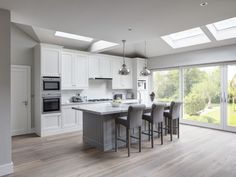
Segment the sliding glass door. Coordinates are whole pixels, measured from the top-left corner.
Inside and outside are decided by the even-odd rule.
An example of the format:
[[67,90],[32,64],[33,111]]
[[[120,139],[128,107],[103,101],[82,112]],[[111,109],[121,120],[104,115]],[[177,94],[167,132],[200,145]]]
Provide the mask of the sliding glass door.
[[153,73],[153,89],[156,96],[156,101],[159,102],[163,101],[167,102],[174,101],[182,101],[183,105],[181,114],[181,122],[189,124],[202,126],[236,132],[236,64],[224,64],[220,65],[195,66],[163,70],[155,71]]
[[225,124],[224,128],[227,130],[232,131],[236,131],[236,64],[231,64],[233,65],[229,65],[225,66],[225,92],[224,96],[225,106],[225,120],[224,124]]
[[221,99],[221,70],[220,66],[203,66],[199,67],[192,67],[184,68],[183,71],[183,121],[199,125],[205,125],[205,126],[218,128],[222,126],[221,123],[221,116],[222,116],[221,112],[222,108]]

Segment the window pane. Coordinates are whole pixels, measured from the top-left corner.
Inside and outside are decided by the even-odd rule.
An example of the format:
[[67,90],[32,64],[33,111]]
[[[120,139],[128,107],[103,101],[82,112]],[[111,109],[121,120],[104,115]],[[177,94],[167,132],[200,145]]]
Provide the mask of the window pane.
[[155,71],[153,74],[153,84],[155,96],[155,99],[158,101],[176,101],[180,99],[179,90],[179,70],[175,69],[177,70],[173,70]]
[[228,81],[228,98],[227,115],[227,125],[230,126],[236,126],[236,65],[231,65],[229,66],[228,67],[228,71],[227,75]]
[[196,67],[184,69],[184,119],[192,120],[207,123],[216,124],[220,124],[220,67],[216,66],[209,67]]

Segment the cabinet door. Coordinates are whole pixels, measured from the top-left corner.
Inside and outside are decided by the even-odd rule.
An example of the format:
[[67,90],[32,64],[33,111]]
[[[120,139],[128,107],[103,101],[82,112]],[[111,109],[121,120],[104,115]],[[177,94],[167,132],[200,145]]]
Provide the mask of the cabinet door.
[[75,110],[73,110],[71,106],[67,107],[63,107],[62,110],[62,127],[65,128],[72,127],[70,128],[74,127],[77,127],[78,123],[77,116],[77,114]]
[[43,115],[42,118],[42,123],[43,127],[42,129],[48,132],[52,131],[56,131],[61,129],[61,115],[59,114],[45,114],[47,115]]
[[83,112],[81,111],[76,111],[77,118],[78,124],[78,129],[81,130],[83,129]]
[[71,89],[73,88],[72,83],[72,74],[73,58],[73,54],[69,53],[63,53],[62,56],[62,89]]
[[89,56],[89,78],[94,78],[99,77],[99,58],[96,56]]
[[132,77],[133,73],[132,64],[132,59],[126,59],[126,63],[127,67],[130,71],[129,75],[122,75],[121,78],[121,83],[122,89],[132,89],[133,87],[133,82]]
[[75,74],[76,78],[76,87],[77,89],[81,89],[88,88],[88,57],[84,55],[76,55],[76,63],[78,63],[74,66],[77,66],[76,69],[73,73]]
[[99,65],[100,77],[103,78],[112,78],[111,69],[111,60],[109,58],[105,57],[100,57],[99,61]]
[[122,64],[122,60],[119,58],[114,58],[112,62],[112,79],[113,77],[112,82],[112,89],[122,89],[121,80],[121,75],[119,75],[119,69],[121,68]]
[[60,49],[46,48],[43,47],[41,52],[42,56],[41,63],[42,61],[41,71],[43,76],[60,76],[61,74],[61,51]]

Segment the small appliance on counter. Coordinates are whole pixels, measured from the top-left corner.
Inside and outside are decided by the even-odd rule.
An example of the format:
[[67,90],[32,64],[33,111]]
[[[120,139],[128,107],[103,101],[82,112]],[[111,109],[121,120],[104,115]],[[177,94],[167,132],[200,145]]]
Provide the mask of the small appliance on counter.
[[114,95],[113,99],[116,100],[120,99],[121,101],[123,96],[122,94],[114,94]]
[[127,92],[126,97],[126,99],[134,99],[134,94],[131,92]]
[[79,93],[77,96],[72,96],[70,100],[73,104],[74,103],[83,102],[83,100],[81,96],[80,95]]

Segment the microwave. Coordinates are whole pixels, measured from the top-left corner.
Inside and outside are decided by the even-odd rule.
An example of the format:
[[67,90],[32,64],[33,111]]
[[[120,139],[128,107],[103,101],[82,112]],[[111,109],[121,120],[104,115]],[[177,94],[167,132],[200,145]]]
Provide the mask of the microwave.
[[42,113],[44,114],[53,113],[57,113],[61,112],[61,94],[59,93],[43,93],[42,96]]
[[42,90],[45,91],[60,91],[61,89],[61,78],[59,77],[43,77],[42,80]]
[[147,81],[145,80],[138,80],[137,86],[138,90],[147,90]]

